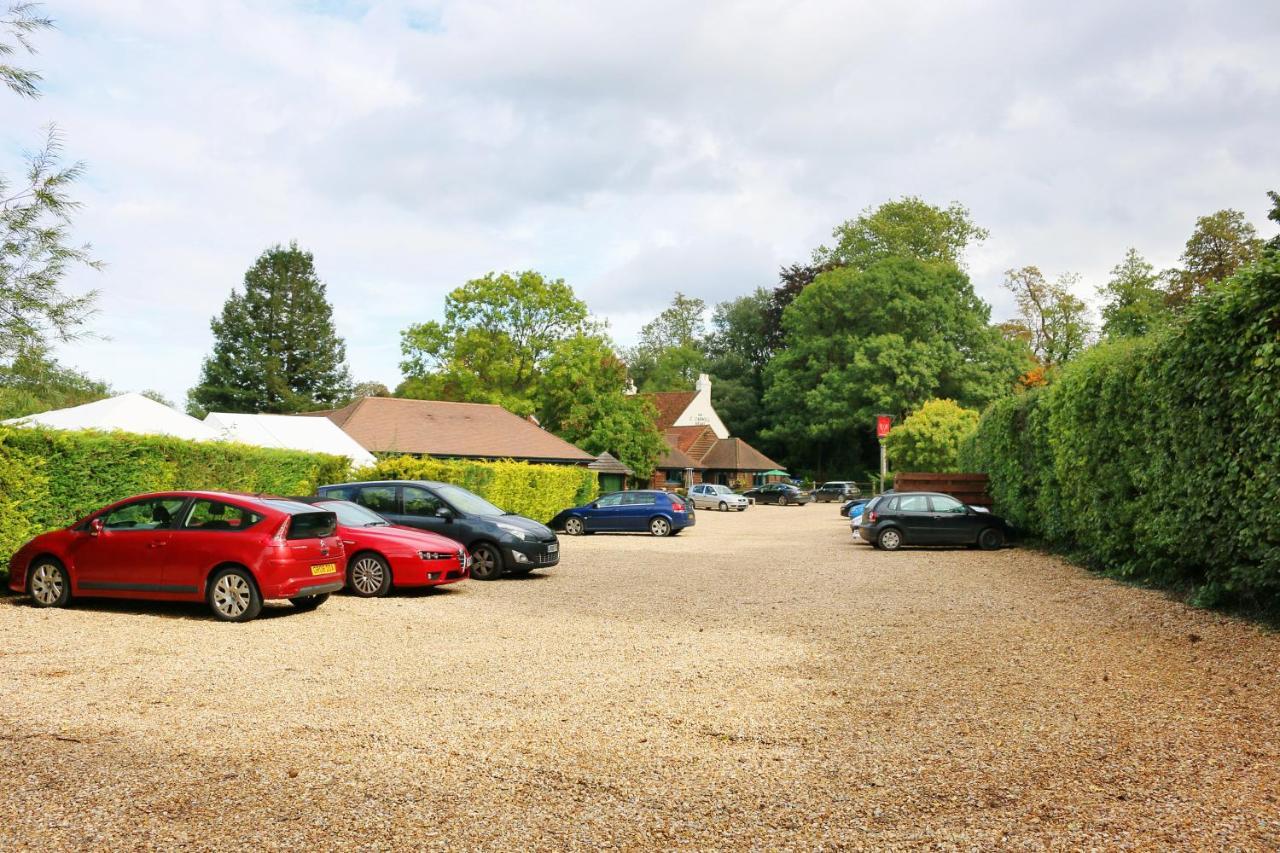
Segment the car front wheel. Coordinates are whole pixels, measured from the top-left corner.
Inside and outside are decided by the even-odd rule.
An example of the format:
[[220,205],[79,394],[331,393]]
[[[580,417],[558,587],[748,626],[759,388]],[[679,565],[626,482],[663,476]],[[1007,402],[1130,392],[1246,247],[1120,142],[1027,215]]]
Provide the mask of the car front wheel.
[[585,527],[583,521],[577,518],[571,518],[565,521],[565,531],[568,535],[577,536],[583,535],[585,531]]
[[471,554],[472,563],[471,574],[472,579],[485,581],[497,579],[503,572],[504,568],[501,554],[495,546],[486,543],[482,543],[475,546]]
[[232,568],[222,570],[216,573],[208,586],[207,601],[215,616],[222,621],[235,622],[247,622],[257,617],[262,609],[262,599],[254,581],[246,570]]
[[887,528],[880,533],[877,539],[877,544],[882,550],[891,551],[898,550],[902,544],[902,537],[900,532],[893,528]]
[[671,534],[671,524],[664,518],[658,517],[650,520],[649,528],[652,535],[659,537],[664,537]]
[[978,540],[979,546],[984,550],[996,550],[1003,546],[1005,538],[1003,532],[996,528],[986,528],[980,534]]
[[728,511],[728,507],[727,502],[721,501],[718,508],[722,512]]
[[367,598],[385,596],[392,587],[392,578],[389,566],[380,556],[370,553],[359,554],[349,565],[347,585],[352,594]]
[[28,591],[37,606],[42,607],[63,607],[68,604],[70,597],[70,582],[66,571],[59,561],[47,558],[34,563],[29,571],[27,585]]

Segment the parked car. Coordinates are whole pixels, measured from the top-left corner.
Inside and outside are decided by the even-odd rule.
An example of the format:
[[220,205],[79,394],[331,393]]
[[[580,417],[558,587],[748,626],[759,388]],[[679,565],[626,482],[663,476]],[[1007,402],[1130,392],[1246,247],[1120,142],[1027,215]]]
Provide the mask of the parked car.
[[766,503],[782,505],[803,505],[813,501],[812,493],[803,490],[793,485],[781,483],[774,483],[756,487],[745,492],[744,496],[753,500],[757,503]]
[[844,502],[861,495],[861,489],[853,481],[830,481],[823,484],[814,491],[815,502]]
[[689,498],[695,508],[715,508],[721,511],[727,511],[731,509],[739,511],[745,511],[751,502],[745,497],[733,491],[729,486],[714,484],[696,484],[689,491]]
[[842,517],[847,517],[851,518],[856,514],[860,513],[862,507],[872,499],[864,497],[858,497],[845,502],[841,507],[839,512]]
[[467,578],[470,559],[466,548],[458,542],[436,533],[393,524],[375,512],[350,501],[312,497],[298,499],[337,515],[337,535],[342,539],[347,556],[347,590],[356,596],[369,598],[385,596],[394,588],[428,587],[459,582]]
[[989,512],[981,512],[948,495],[926,492],[900,492],[879,497],[872,505],[865,507],[858,531],[863,539],[884,550],[896,550],[904,545],[968,545],[990,550],[1002,547],[1008,539],[1011,531],[1005,520]]
[[317,490],[320,497],[352,501],[377,513],[393,523],[439,534],[465,545],[470,555],[470,576],[477,580],[493,580],[505,574],[524,575],[534,570],[556,566],[560,559],[558,539],[552,530],[537,521],[502,510],[481,497],[456,485],[430,481],[407,481],[380,481],[323,485]]
[[584,506],[564,510],[552,520],[551,526],[572,535],[601,532],[647,532],[655,536],[674,535],[696,523],[694,509],[685,498],[659,491],[638,490],[617,492],[605,495]]
[[300,610],[314,610],[345,583],[345,556],[341,539],[335,535],[336,514],[300,502],[216,492],[167,492],[136,496],[114,503],[62,529],[43,534],[26,543],[10,560],[10,589],[30,594],[38,607],[62,607],[73,597],[101,597],[181,601],[206,601],[217,619],[242,623],[258,616],[266,599],[287,599]]

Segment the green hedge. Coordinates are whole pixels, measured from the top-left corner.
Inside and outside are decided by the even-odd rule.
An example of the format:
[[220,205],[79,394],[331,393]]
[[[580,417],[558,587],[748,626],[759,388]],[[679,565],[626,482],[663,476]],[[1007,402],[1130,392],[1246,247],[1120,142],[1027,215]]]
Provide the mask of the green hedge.
[[1070,552],[1110,574],[1160,585],[1194,589],[1196,603],[1280,612],[1280,258],[1274,254],[1193,302],[1179,325],[1154,337],[1098,346],[1067,366],[1050,385],[989,406],[962,454],[966,468],[988,472],[997,510],[1036,537]]
[[66,525],[107,503],[140,493],[178,489],[201,489],[282,494],[310,494],[319,483],[346,480],[350,462],[342,457],[218,442],[194,442],[181,439],[116,432],[68,431],[17,428],[0,430],[0,561],[0,572],[6,571],[9,555],[34,534]]
[[423,457],[401,456],[381,460],[375,465],[356,472],[356,480],[397,479],[434,480],[458,485],[476,493],[505,510],[545,522],[565,508],[585,504],[599,493],[596,473],[583,467],[536,464],[511,461],[485,462],[461,460],[445,460]]

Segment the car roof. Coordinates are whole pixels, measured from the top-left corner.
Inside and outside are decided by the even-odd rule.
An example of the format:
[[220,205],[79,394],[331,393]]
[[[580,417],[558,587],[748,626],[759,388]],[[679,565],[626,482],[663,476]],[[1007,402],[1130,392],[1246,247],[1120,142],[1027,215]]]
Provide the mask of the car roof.
[[358,486],[414,485],[433,487],[438,487],[446,485],[451,485],[439,481],[421,480],[409,480],[402,479],[398,480],[359,481],[343,483],[325,484],[317,487],[317,489],[338,488]]
[[[201,498],[231,503],[250,504],[262,509],[272,509],[293,514],[303,511],[312,511],[311,507],[303,505],[291,499],[267,495],[235,492],[200,490],[175,490],[171,491],[146,493],[131,496],[112,502],[108,507],[139,500],[158,498]],[[279,506],[283,502],[291,502],[296,505],[291,508]]]

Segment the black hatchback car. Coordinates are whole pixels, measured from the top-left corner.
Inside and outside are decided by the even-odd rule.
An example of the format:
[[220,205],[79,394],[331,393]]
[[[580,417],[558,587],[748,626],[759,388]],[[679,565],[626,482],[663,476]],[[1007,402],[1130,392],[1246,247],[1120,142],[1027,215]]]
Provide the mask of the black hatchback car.
[[504,574],[522,575],[558,564],[560,558],[558,537],[550,528],[529,518],[505,512],[474,493],[455,485],[431,481],[375,481],[320,486],[316,492],[323,497],[352,501],[368,508],[395,524],[427,530],[460,542],[471,553],[471,578],[478,580],[492,580]]
[[760,504],[801,505],[813,502],[813,495],[790,484],[774,483],[753,488],[743,493],[744,496]]
[[896,550],[905,545],[968,545],[990,550],[1002,547],[1009,538],[1010,528],[1004,520],[988,512],[977,510],[948,495],[928,492],[902,492],[879,497],[864,507],[861,524],[857,530],[861,538],[883,550]]
[[857,484],[851,481],[830,481],[823,484],[815,490],[814,495],[815,502],[845,502],[860,496],[861,491]]

